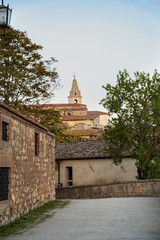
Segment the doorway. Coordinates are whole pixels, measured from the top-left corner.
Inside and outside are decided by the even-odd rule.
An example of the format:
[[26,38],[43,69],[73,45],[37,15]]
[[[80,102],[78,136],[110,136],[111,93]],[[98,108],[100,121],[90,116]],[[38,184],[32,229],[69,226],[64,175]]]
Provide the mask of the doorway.
[[72,186],[73,184],[73,178],[72,167],[66,167],[66,185],[68,186]]

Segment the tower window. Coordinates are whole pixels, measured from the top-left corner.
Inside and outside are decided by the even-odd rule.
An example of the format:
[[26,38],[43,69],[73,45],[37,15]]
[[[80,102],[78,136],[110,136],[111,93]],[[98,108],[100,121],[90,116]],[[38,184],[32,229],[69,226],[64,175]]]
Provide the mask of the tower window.
[[74,103],[77,103],[77,99],[76,100],[75,98]]

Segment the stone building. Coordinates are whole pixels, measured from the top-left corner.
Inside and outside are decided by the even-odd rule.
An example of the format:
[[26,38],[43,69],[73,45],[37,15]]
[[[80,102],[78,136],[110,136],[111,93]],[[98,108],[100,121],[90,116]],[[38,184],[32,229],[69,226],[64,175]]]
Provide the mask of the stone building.
[[41,206],[45,203],[55,199],[55,137],[53,134],[49,133],[47,129],[36,122],[22,115],[15,110],[1,103],[0,104],[0,226],[1,226],[10,222],[31,210]]
[[78,186],[99,184],[114,183],[114,182],[131,181],[136,180],[137,173],[137,169],[135,165],[135,160],[126,155],[121,164],[117,166],[113,164],[112,160],[109,156],[104,153],[105,143],[103,140],[96,140],[94,141],[82,141],[59,143],[56,144],[56,186],[61,186],[65,187],[72,186]]
[[96,111],[87,111],[87,114],[85,115],[68,115],[63,117],[63,121],[67,127],[69,129],[65,131],[65,133],[74,135],[79,136],[86,139],[95,140],[100,137],[100,134],[105,126],[108,124],[108,114],[104,112]]
[[70,103],[72,103],[70,104],[75,103],[82,104],[82,98],[81,93],[78,86],[77,81],[75,78],[75,75],[72,83],[72,86],[69,97],[68,96],[69,102]]
[[99,111],[88,111],[87,106],[88,105],[82,104],[82,98],[81,93],[79,89],[77,81],[74,76],[74,78],[72,84],[71,90],[68,97],[68,103],[58,104],[47,104],[35,105],[35,107],[43,109],[52,109],[56,111],[59,111],[62,117],[63,122],[67,127],[68,128],[66,132],[65,133],[79,136],[83,138],[90,139],[96,139],[101,135],[99,134],[108,123],[109,116],[108,113]]

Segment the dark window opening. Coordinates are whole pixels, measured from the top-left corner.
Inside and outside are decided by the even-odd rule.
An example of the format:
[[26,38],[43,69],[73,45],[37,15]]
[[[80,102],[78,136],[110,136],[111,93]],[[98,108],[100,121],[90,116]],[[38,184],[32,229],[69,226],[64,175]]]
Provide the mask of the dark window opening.
[[71,115],[71,113],[68,113],[68,115]]
[[7,141],[8,139],[8,126],[9,124],[3,121],[2,122],[2,139],[3,141]]
[[9,184],[9,168],[7,167],[0,167],[0,201],[8,200]]
[[76,96],[76,91],[75,94]]
[[35,156],[38,156],[39,154],[39,134],[37,133],[35,133]]
[[77,99],[76,100],[75,98],[74,103],[77,103]]
[[72,174],[73,176],[72,171],[72,167],[66,167],[67,183],[67,186],[72,186],[73,184],[73,177]]

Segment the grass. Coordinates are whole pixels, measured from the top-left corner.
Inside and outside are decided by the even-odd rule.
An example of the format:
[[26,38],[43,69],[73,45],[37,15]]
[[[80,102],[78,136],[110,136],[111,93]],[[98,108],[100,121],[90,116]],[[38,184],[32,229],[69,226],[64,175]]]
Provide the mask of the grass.
[[11,235],[20,234],[27,230],[27,229],[35,227],[38,224],[42,222],[46,219],[53,216],[54,212],[52,210],[56,209],[57,208],[63,208],[69,204],[69,201],[60,201],[56,200],[48,203],[46,203],[41,207],[31,211],[25,215],[19,218],[5,226],[0,227],[0,239],[4,239],[1,237],[7,237]]

